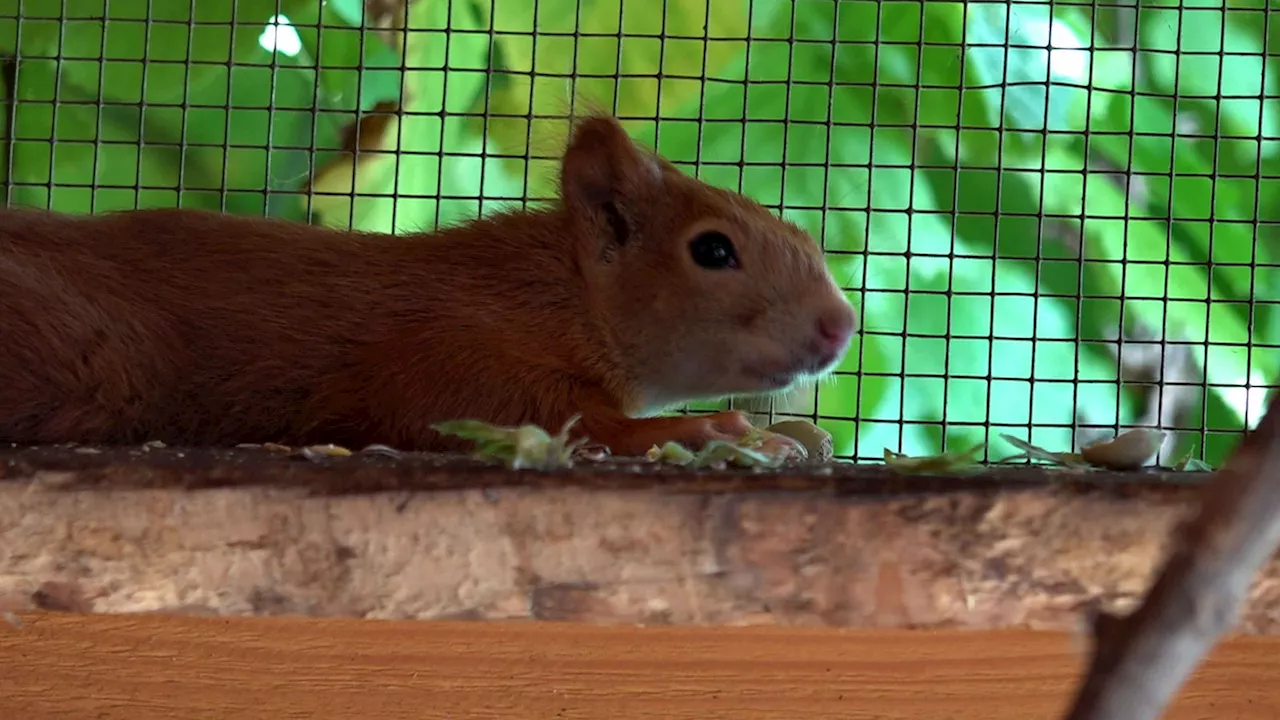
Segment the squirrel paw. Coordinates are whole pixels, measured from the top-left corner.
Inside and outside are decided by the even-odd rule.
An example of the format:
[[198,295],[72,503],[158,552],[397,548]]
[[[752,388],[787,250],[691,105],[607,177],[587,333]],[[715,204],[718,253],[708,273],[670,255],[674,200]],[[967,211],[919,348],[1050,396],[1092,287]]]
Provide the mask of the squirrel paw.
[[675,437],[671,439],[696,449],[709,442],[717,440],[735,442],[754,430],[754,426],[750,423],[745,412],[733,410],[714,413],[709,415],[691,416],[681,418],[686,427],[682,428],[686,437]]
[[760,432],[763,437],[763,443],[754,449],[767,455],[804,460],[809,459],[809,451],[800,441],[782,434],[761,430]]
[[791,456],[803,458],[806,454],[801,444],[790,437],[757,429],[753,426],[744,412],[735,410],[697,416],[628,419],[597,430],[594,439],[609,446],[613,454],[625,456],[641,456],[653,446],[660,446],[671,440],[696,452],[712,441],[737,443],[754,430],[764,442],[753,449],[765,454]]
[[709,426],[692,442],[681,442],[695,450],[710,441],[719,440],[734,443],[741,441],[748,433],[754,432],[761,443],[751,448],[765,455],[806,459],[808,454],[802,443],[788,436],[756,428],[750,422],[743,411],[726,411],[694,419],[706,421]]

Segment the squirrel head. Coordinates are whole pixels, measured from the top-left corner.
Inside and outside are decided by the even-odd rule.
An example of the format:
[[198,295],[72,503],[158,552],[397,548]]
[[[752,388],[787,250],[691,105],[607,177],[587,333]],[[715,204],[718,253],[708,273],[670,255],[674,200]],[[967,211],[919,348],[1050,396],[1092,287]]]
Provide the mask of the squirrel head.
[[820,247],[808,233],[739,193],[713,187],[686,174],[655,153],[634,143],[614,117],[593,115],[576,125],[564,156],[560,178],[562,202],[580,244],[577,250],[595,316],[611,335],[610,340],[634,390],[636,411],[653,412],[692,400],[780,392],[830,372],[846,353],[857,325],[857,315],[828,270]]

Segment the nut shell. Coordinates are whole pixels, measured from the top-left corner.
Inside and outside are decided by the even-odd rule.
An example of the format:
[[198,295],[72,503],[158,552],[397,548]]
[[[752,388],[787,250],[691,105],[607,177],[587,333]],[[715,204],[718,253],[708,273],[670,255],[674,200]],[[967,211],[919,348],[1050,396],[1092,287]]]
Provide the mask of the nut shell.
[[1160,448],[1167,435],[1164,431],[1144,428],[1135,428],[1122,433],[1110,439],[1096,442],[1082,448],[1080,454],[1084,460],[1094,465],[1114,470],[1136,470],[1141,468]]
[[808,459],[813,462],[827,462],[834,456],[833,441],[831,434],[812,422],[801,420],[783,420],[775,423],[765,428],[766,431],[790,437],[803,445],[808,454]]

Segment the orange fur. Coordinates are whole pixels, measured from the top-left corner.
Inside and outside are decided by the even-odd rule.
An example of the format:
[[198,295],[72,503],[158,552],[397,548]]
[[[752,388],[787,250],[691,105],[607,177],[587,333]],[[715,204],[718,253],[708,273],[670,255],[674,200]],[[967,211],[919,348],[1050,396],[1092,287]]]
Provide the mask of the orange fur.
[[[775,390],[759,368],[777,368],[810,338],[814,314],[853,313],[829,277],[813,239],[744,197],[703,185],[630,141],[613,118],[593,117],[579,123],[563,160],[561,204],[546,209],[506,213],[426,235],[400,237],[343,232],[305,225],[187,210],[147,210],[80,218],[24,209],[0,213],[0,441],[201,444],[330,442],[357,448],[376,441],[408,450],[455,450],[466,445],[435,434],[429,425],[446,419],[475,418],[506,425],[533,422],[552,429],[580,411],[584,431],[622,455],[671,439],[698,446],[711,439],[737,437],[749,427],[741,413],[671,418],[646,417],[688,399]],[[741,270],[708,271],[689,260],[688,238],[708,227],[732,237],[743,261]]]

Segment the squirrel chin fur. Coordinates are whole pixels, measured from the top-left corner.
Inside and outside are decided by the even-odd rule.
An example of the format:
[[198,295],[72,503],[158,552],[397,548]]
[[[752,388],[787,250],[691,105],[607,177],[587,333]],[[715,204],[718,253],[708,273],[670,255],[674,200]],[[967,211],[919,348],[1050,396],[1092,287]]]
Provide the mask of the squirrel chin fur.
[[856,315],[825,266],[820,248],[808,234],[742,195],[703,184],[630,139],[614,117],[595,115],[576,124],[560,166],[561,201],[547,208],[499,213],[432,233],[398,236],[341,231],[276,220],[179,209],[140,210],[84,217],[17,209],[0,210],[0,420],[0,441],[19,443],[139,443],[156,439],[172,445],[224,445],[247,442],[332,443],[354,448],[380,442],[405,450],[462,451],[469,443],[435,433],[431,424],[469,417],[503,425],[533,423],[552,429],[581,412],[580,431],[619,454],[637,454],[671,439],[695,448],[715,439],[736,439],[751,428],[743,413],[732,411],[700,416],[653,417],[657,412],[693,400],[779,391],[798,380],[823,376],[841,359],[856,328]]

